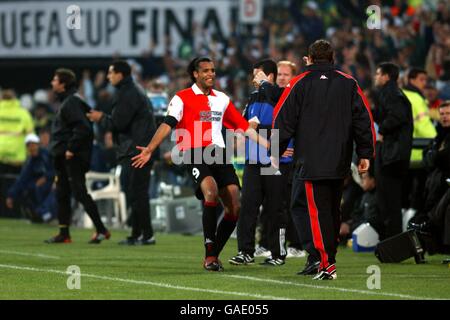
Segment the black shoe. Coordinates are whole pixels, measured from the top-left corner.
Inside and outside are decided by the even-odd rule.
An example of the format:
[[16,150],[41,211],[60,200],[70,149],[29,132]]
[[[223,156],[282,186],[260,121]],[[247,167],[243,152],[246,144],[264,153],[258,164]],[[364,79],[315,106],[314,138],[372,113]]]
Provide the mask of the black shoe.
[[59,234],[51,238],[44,241],[44,242],[49,244],[58,243],[70,243],[72,242],[70,236],[66,236]]
[[206,257],[203,263],[203,266],[205,270],[210,271],[221,272],[223,271],[223,267],[220,261],[214,256],[209,256],[207,257]]
[[139,244],[139,243],[138,239],[137,239],[133,237],[127,237],[127,238],[118,242],[119,245],[135,245]]
[[331,264],[333,265],[329,265],[327,268],[320,270],[318,274],[313,277],[313,280],[333,280],[337,279],[337,276],[335,264]]
[[143,245],[155,245],[156,243],[156,241],[154,237],[150,237],[152,238],[138,240],[138,243],[136,244]]
[[107,230],[103,233],[94,233],[94,234],[91,239],[88,243],[91,244],[100,244],[102,240],[109,240],[111,236],[111,233]]
[[228,260],[230,264],[237,265],[247,265],[254,264],[255,260],[254,261],[254,257],[249,254],[245,253],[241,251],[237,255],[233,257]]
[[221,260],[217,258],[217,262],[219,266],[219,270],[217,271],[223,272],[224,270],[223,264],[222,264]]
[[285,260],[280,258],[274,258],[276,259],[269,257],[271,258],[266,258],[264,262],[260,263],[260,265],[269,266],[281,266],[285,264]]
[[311,262],[307,262],[307,263],[305,267],[302,271],[297,272],[297,275],[316,275],[319,271],[320,266],[320,262],[318,261],[315,261]]

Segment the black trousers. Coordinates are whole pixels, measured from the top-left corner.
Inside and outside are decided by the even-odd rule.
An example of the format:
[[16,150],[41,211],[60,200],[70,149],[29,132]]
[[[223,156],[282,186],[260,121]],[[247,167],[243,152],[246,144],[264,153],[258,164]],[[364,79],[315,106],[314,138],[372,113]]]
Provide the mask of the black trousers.
[[261,175],[261,165],[253,165],[246,164],[244,168],[241,202],[242,204],[237,226],[238,250],[253,255],[255,250],[255,232],[257,219],[260,207],[263,203],[265,204],[264,213],[272,225],[268,235],[268,248],[272,253],[272,258],[283,258],[286,256],[285,241],[285,232],[287,220],[286,213],[283,209],[283,199],[287,182],[287,175],[283,174],[279,175]]
[[407,173],[408,166],[408,162],[398,162],[388,165],[382,166],[378,156],[375,166],[375,175],[377,187],[376,190],[376,196],[379,213],[378,221],[376,226],[374,226],[378,232],[381,240],[391,237],[402,232],[402,186]]
[[85,174],[89,169],[89,163],[75,156],[71,159],[67,160],[64,155],[54,157],[54,168],[57,176],[56,185],[56,194],[58,209],[58,219],[60,225],[69,226],[71,222],[71,216],[72,212],[71,207],[71,198],[72,194],[76,200],[82,204],[86,212],[93,222],[97,232],[105,232],[105,227],[102,222],[96,205],[91,196],[88,194],[86,186]]
[[[285,190],[283,194],[283,208],[282,208],[285,212],[287,224],[286,225],[286,241],[289,242],[289,246],[298,249],[302,249],[301,243],[296,229],[292,219],[290,204],[291,204],[292,184],[294,167],[292,162],[290,163],[280,163],[280,170],[283,175],[287,173],[288,179]],[[259,245],[267,249],[269,245],[269,239],[270,230],[276,229],[268,217],[268,215],[264,213],[265,208],[267,205],[263,202],[263,211],[260,217],[260,223],[262,226],[262,230],[261,237],[259,241]]]
[[343,180],[339,179],[335,180],[325,180],[307,181],[298,179],[298,171],[294,177],[292,194],[291,209],[293,220],[298,232],[303,247],[310,255],[309,260],[321,261],[321,268],[325,268],[336,261],[337,246],[339,241],[339,231],[341,220],[340,202],[342,197]]
[[131,209],[131,220],[132,228],[131,237],[138,238],[142,236],[144,240],[153,237],[154,232],[151,223],[149,195],[151,164],[147,163],[144,167],[140,169],[132,167],[130,158],[122,160],[121,165],[127,167],[128,179],[127,178],[128,185],[126,189],[128,193],[127,196]]

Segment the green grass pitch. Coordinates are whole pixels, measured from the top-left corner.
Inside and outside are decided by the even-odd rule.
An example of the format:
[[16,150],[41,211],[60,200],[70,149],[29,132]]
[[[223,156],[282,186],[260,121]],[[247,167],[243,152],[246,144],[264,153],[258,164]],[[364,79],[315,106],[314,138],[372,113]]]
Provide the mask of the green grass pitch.
[[[299,276],[295,273],[304,266],[305,258],[287,259],[287,263],[280,267],[265,267],[258,264],[264,258],[257,258],[257,264],[250,266],[230,266],[227,261],[236,251],[236,239],[230,239],[221,256],[226,270],[221,273],[207,272],[202,269],[202,256],[203,252],[202,237],[173,234],[156,234],[156,246],[140,246],[132,247],[120,246],[116,243],[128,234],[125,230],[112,230],[112,239],[99,245],[86,244],[93,231],[71,228],[73,244],[45,244],[43,240],[55,234],[58,229],[47,225],[34,225],[22,220],[0,219],[0,299],[107,299],[214,300],[292,299],[296,300],[317,299],[450,299],[450,267],[441,263],[445,256],[439,255],[427,256],[427,264],[417,266],[412,258],[399,264],[380,264],[373,253],[355,253],[349,248],[340,248],[337,258],[338,279],[334,281],[314,281],[309,277]],[[67,289],[68,278],[67,267],[77,265],[81,272],[80,289]],[[380,289],[369,289],[367,283],[373,283],[367,270],[370,265],[380,266]]]

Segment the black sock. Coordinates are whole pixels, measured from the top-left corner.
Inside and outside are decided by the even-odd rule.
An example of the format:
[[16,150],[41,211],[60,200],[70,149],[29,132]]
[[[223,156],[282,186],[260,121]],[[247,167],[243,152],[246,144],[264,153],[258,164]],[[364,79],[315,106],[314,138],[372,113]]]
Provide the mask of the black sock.
[[225,214],[223,218],[218,227],[216,239],[216,250],[217,256],[219,255],[228,240],[235,228],[237,223],[237,217]]
[[65,225],[61,225],[59,226],[60,228],[60,233],[59,231],[60,235],[61,235],[65,237],[69,237],[70,235],[69,231],[69,227]]
[[205,201],[204,204],[202,220],[203,226],[204,238],[205,252],[205,256],[216,256],[216,226],[217,222],[216,215],[217,202],[211,202]]

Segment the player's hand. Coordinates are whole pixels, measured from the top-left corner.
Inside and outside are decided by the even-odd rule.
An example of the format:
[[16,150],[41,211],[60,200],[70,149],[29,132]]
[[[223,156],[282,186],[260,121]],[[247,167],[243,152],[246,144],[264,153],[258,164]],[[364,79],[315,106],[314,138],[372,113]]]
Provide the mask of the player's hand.
[[256,130],[258,126],[258,123],[253,121],[249,121],[249,127]]
[[262,80],[263,81],[269,81],[269,79],[267,75],[262,71],[260,71],[254,76],[253,83],[256,88],[258,88]]
[[303,58],[302,56],[302,59],[306,66],[308,66],[312,64],[313,64],[311,60],[308,56],[304,56]]
[[344,222],[343,223],[342,222],[340,226],[340,230],[339,232],[340,236],[348,236],[346,235],[350,234],[350,225],[348,223]]
[[140,146],[136,146],[137,149],[141,151],[141,153],[137,155],[132,158],[132,166],[136,168],[141,168],[150,160],[152,153],[148,148]]
[[9,198],[6,198],[6,206],[8,209],[12,209],[13,207],[13,199],[11,197],[7,197]]
[[40,178],[36,181],[35,185],[38,187],[39,187],[45,184],[47,180],[45,176]]
[[358,170],[359,174],[362,174],[368,172],[370,165],[370,160],[368,159],[360,159],[358,165]]
[[72,159],[74,157],[74,153],[70,152],[72,151],[67,150],[65,153],[65,158],[68,160]]
[[99,122],[102,118],[104,114],[100,111],[92,110],[90,112],[86,114],[86,115],[90,121],[95,122]]
[[292,148],[287,148],[285,152],[282,155],[282,157],[292,157],[294,153],[294,149]]

